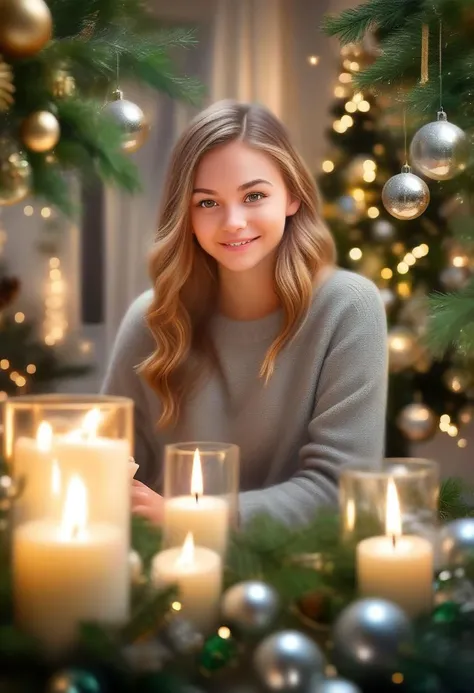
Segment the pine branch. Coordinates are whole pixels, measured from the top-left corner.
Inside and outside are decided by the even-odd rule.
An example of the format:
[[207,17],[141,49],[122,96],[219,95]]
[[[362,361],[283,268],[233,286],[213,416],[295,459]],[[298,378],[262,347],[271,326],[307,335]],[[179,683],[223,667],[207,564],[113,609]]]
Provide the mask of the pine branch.
[[429,299],[431,317],[428,325],[427,340],[428,345],[435,355],[440,355],[453,345],[468,353],[474,349],[474,279],[471,279],[470,284],[460,292],[448,294],[435,294]]
[[368,31],[376,28],[390,31],[403,25],[407,17],[416,14],[419,10],[421,0],[401,0],[397,2],[390,0],[370,0],[354,8],[349,9],[336,16],[328,16],[323,23],[323,29],[327,34],[338,37],[342,44],[360,42]]
[[461,478],[451,477],[442,481],[440,490],[439,507],[439,517],[442,522],[450,521],[464,517],[470,517],[474,515],[474,489],[470,486]]

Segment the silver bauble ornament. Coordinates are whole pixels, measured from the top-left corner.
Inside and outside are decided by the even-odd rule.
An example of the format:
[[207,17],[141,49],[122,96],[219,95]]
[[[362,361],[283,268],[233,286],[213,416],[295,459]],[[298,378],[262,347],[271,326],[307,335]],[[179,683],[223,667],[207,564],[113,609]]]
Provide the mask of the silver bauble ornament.
[[411,220],[420,216],[426,209],[429,203],[430,197],[430,193],[427,184],[420,178],[411,172],[411,168],[407,165],[403,165],[401,173],[392,177],[386,182],[382,191],[382,201],[386,210],[394,217],[401,220]]
[[341,612],[333,629],[333,662],[339,674],[361,685],[382,685],[390,680],[396,669],[400,646],[410,642],[413,634],[409,618],[401,608],[385,600],[372,598],[357,600],[353,602]]
[[123,98],[123,94],[121,90],[115,90],[113,94],[113,100],[104,107],[103,112],[114,121],[117,126],[123,131],[122,149],[129,154],[136,151],[143,145],[147,138],[149,133],[149,127],[146,121],[144,113],[139,106],[134,103]]
[[100,693],[102,689],[98,679],[88,670],[76,668],[68,668],[56,672],[49,680],[46,687],[46,693]]
[[451,179],[466,169],[469,156],[469,143],[466,134],[459,127],[448,121],[445,111],[439,110],[436,121],[426,124],[415,133],[410,146],[410,152],[413,165],[429,178],[438,181]]
[[442,562],[444,566],[449,567],[465,566],[468,561],[474,559],[474,518],[464,518],[450,522],[441,529],[440,535]]
[[0,140],[0,206],[14,205],[22,200],[29,194],[32,176],[32,171],[29,163],[23,152],[18,150],[13,141],[9,140]]
[[182,655],[195,653],[202,649],[204,639],[202,634],[198,632],[192,623],[186,619],[176,615],[161,627],[157,635],[161,643],[163,644],[176,654]]
[[440,274],[440,280],[444,288],[450,291],[456,291],[463,288],[468,281],[471,275],[469,269],[466,267],[459,267],[451,266],[444,269]]
[[389,220],[381,219],[374,222],[371,227],[371,234],[374,240],[381,242],[388,242],[394,239],[396,230],[393,224]]
[[222,598],[221,607],[222,620],[228,626],[241,632],[256,634],[262,634],[268,631],[276,620],[280,607],[280,601],[278,595],[274,589],[266,583],[258,581],[246,581],[237,584],[227,589]]
[[424,404],[420,403],[413,403],[404,407],[400,412],[397,418],[397,425],[407,439],[412,442],[419,442],[426,441],[433,437],[437,430],[438,426],[438,419],[432,410]]
[[389,330],[388,335],[389,368],[391,372],[397,373],[411,367],[415,363],[419,356],[419,349],[416,337],[412,331],[404,327],[394,327]]
[[288,630],[276,633],[264,639],[257,647],[254,654],[254,662],[257,675],[261,682],[271,691],[303,693],[308,690],[309,685],[323,678],[324,664],[324,658],[318,646],[308,637],[298,631]]
[[308,693],[362,693],[360,688],[354,683],[345,679],[339,678],[331,678],[323,681],[319,682],[308,691]]
[[466,391],[469,387],[472,381],[470,373],[466,370],[455,368],[450,368],[443,374],[443,380],[450,391],[456,393],[461,393]]

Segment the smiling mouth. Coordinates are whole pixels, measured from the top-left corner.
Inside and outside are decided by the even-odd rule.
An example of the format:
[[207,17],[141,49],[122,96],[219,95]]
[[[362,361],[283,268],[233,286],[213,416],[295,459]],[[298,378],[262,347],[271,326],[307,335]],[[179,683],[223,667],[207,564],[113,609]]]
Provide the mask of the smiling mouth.
[[251,239],[235,242],[227,243],[220,243],[225,247],[238,247],[242,246],[247,245],[258,239],[260,237],[256,237]]

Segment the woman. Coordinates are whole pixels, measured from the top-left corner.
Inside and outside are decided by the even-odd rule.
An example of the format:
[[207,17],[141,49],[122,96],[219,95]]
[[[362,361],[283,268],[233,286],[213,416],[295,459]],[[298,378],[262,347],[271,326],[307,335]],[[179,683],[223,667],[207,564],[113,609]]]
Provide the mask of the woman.
[[129,309],[119,331],[102,391],[130,397],[135,401],[135,457],[139,467],[132,494],[132,510],[159,523],[162,511],[162,450],[167,443],[203,440],[238,443],[241,451],[240,516],[243,523],[258,512],[269,512],[288,523],[308,522],[320,505],[336,502],[339,471],[353,463],[378,464],[383,455],[387,376],[385,312],[377,288],[364,277],[336,268],[334,243],[320,216],[320,206],[313,178],[293,147],[282,124],[264,107],[225,101],[211,106],[195,118],[173,149],[150,267],[153,289],[140,296]]

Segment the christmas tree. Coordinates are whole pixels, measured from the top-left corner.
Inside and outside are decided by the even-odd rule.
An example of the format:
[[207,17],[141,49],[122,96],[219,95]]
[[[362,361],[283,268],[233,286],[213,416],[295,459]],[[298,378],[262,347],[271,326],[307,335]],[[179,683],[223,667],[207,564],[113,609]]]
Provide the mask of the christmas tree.
[[[139,189],[140,183],[136,167],[129,155],[144,144],[151,125],[138,105],[125,99],[121,88],[131,81],[181,99],[196,100],[201,90],[196,81],[174,74],[171,50],[193,46],[195,40],[189,29],[165,27],[140,0],[2,0],[0,13],[0,206],[18,204],[28,196],[38,197],[47,208],[71,218],[78,210],[69,180],[90,180],[98,177],[104,184],[117,186],[131,193]],[[14,394],[48,388],[56,378],[82,374],[85,368],[64,365],[54,344],[61,341],[64,331],[61,326],[61,339],[53,334],[40,337],[39,330],[15,309],[14,300],[20,288],[20,281],[3,270],[0,275],[0,393]],[[52,266],[50,274],[59,272]]]
[[428,292],[445,290],[464,278],[468,262],[465,253],[451,237],[446,217],[450,210],[439,194],[433,193],[430,204],[423,215],[409,222],[389,216],[381,201],[383,186],[393,176],[399,174],[405,158],[401,119],[385,96],[377,97],[356,85],[357,75],[373,61],[373,55],[359,46],[350,44],[343,47],[338,80],[334,93],[333,121],[328,136],[331,146],[318,181],[326,204],[325,216],[337,240],[340,264],[367,276],[378,285],[386,307],[389,326],[390,382],[387,427],[387,456],[406,456],[410,454],[410,442],[428,441],[440,428],[456,439],[460,448],[466,444],[460,429],[470,418],[468,390],[469,375],[450,353],[434,360],[424,344],[427,321],[426,297]]
[[[418,0],[400,3],[395,0],[369,0],[359,6],[327,19],[325,27],[328,33],[339,37],[343,45],[361,41],[365,37],[376,33],[380,40],[380,49],[376,60],[356,77],[356,88],[363,90],[371,89],[378,94],[399,94],[398,111],[405,110],[415,124],[408,130],[410,158],[415,173],[426,178],[432,200],[424,216],[428,214],[434,199],[440,199],[450,211],[449,228],[456,242],[455,252],[451,255],[443,291],[431,294],[427,341],[435,356],[450,352],[464,363],[464,376],[456,378],[456,387],[472,397],[474,345],[474,276],[472,270],[472,244],[474,240],[474,174],[471,133],[474,125],[474,100],[472,66],[474,58],[474,10],[471,0],[433,0],[428,3]],[[472,409],[463,409],[458,420],[447,413],[439,424],[445,428],[472,419]]]

